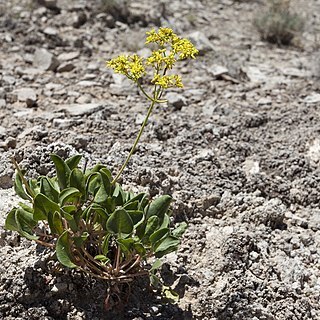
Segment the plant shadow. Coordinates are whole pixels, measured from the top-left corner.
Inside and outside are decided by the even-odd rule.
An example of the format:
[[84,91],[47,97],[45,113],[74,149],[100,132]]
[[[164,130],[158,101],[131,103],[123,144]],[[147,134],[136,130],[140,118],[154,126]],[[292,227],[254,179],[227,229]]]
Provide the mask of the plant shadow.
[[[147,277],[137,279],[127,286],[121,303],[117,303],[111,310],[106,311],[104,303],[107,295],[107,285],[105,281],[101,280],[93,279],[81,273],[70,270],[49,270],[47,261],[39,260],[34,267],[28,267],[25,272],[24,280],[29,292],[35,298],[30,301],[22,303],[28,308],[43,307],[48,311],[48,315],[54,319],[64,320],[71,319],[70,314],[78,313],[80,316],[75,319],[92,320],[90,319],[112,320],[144,319],[148,320],[181,319],[192,319],[192,312],[183,310],[177,305],[165,301],[160,297],[160,293],[152,290]],[[184,294],[186,277],[181,277],[182,280],[177,283],[176,290],[181,298]]]

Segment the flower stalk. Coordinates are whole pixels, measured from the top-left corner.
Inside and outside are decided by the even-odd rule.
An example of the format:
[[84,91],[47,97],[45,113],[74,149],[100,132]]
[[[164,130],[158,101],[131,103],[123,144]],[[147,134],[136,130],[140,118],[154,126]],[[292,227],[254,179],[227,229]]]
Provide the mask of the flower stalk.
[[[150,116],[156,104],[166,103],[166,100],[160,100],[165,90],[169,88],[183,88],[181,76],[177,74],[167,74],[168,71],[173,69],[177,61],[189,58],[194,59],[199,52],[188,39],[178,37],[171,28],[160,28],[158,31],[154,30],[147,32],[146,44],[152,43],[156,44],[159,48],[152,51],[151,55],[146,59],[136,54],[130,56],[126,55],[121,55],[108,61],[106,66],[113,69],[117,73],[123,74],[130,80],[134,82],[142,93],[151,103],[148,109],[147,113],[136,138],[126,159],[116,176],[111,183],[115,184],[120,177],[130,160],[135,150]],[[147,76],[147,67],[150,67],[153,75],[149,82],[153,85],[153,92],[151,96],[141,85],[140,79]]]

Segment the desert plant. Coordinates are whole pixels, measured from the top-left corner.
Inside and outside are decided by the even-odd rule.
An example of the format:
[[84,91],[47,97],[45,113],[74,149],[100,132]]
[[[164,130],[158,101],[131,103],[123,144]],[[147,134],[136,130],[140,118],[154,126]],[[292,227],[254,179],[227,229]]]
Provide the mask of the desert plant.
[[290,10],[290,0],[269,0],[269,6],[267,10],[260,15],[254,20],[254,24],[260,34],[262,39],[271,43],[275,43],[279,45],[290,45],[292,41],[297,34],[302,32],[304,25],[304,20],[299,14],[295,13]]
[[[5,227],[9,230],[17,231],[23,237],[54,249],[58,260],[65,267],[77,269],[90,275],[108,281],[108,292],[105,302],[106,308],[109,309],[109,299],[112,294],[118,296],[120,284],[130,282],[137,277],[149,275],[151,283],[156,286],[161,283],[155,273],[161,264],[158,259],[171,252],[177,250],[181,237],[187,226],[184,222],[173,228],[170,218],[171,212],[169,208],[172,198],[166,194],[150,202],[145,193],[135,194],[123,190],[118,180],[133,154],[152,111],[155,105],[166,102],[160,98],[168,87],[183,87],[180,76],[166,74],[174,65],[177,60],[192,57],[198,53],[189,40],[180,38],[167,28],[161,28],[157,33],[154,29],[148,33],[147,43],[156,43],[161,48],[153,51],[147,61],[135,54],[131,56],[122,55],[107,62],[107,65],[136,83],[143,94],[151,103],[144,121],[128,156],[114,179],[109,169],[100,164],[88,169],[79,167],[81,155],[77,155],[65,160],[54,154],[50,155],[56,170],[55,176],[41,176],[36,179],[27,179],[25,173],[13,159],[16,168],[15,191],[26,202],[20,202],[18,207],[13,208],[6,217]],[[148,65],[153,70],[152,83],[153,90],[150,94],[142,86],[140,80],[146,75]],[[175,294],[165,286],[163,291],[173,298]]]

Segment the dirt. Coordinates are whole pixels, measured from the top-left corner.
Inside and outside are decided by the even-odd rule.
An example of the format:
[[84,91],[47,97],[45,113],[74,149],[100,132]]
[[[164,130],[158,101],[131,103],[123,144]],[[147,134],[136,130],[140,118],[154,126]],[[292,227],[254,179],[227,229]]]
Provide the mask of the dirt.
[[[306,18],[306,28],[292,47],[279,47],[261,41],[252,23],[255,16],[265,8],[265,1],[197,0],[165,0],[160,3],[139,0],[111,14],[102,13],[97,1],[59,1],[50,9],[28,0],[0,2],[0,193],[0,318],[6,320],[19,319],[154,319],[277,320],[320,319],[320,211],[319,207],[320,191],[320,115],[318,109],[320,102],[320,70],[318,33],[320,28],[320,1],[292,1],[292,5]],[[51,173],[49,154],[55,152],[64,157],[77,153],[84,154],[90,165],[99,162],[107,164],[115,173],[125,158],[137,133],[147,106],[135,87],[105,68],[105,61],[121,52],[135,52],[144,48],[144,32],[160,25],[170,26],[178,33],[191,38],[201,47],[201,56],[191,62],[182,62],[178,68],[183,77],[185,89],[171,92],[169,104],[157,108],[151,118],[136,152],[122,178],[122,183],[133,191],[144,190],[154,197],[160,194],[170,194],[176,199],[173,206],[175,221],[187,221],[189,226],[178,252],[169,255],[162,270],[163,277],[181,296],[177,305],[165,303],[149,290],[143,279],[131,287],[132,295],[125,306],[110,313],[103,311],[105,284],[76,273],[59,268],[52,258],[52,253],[3,229],[4,219],[11,207],[19,201],[12,188],[13,169],[10,158],[14,155],[31,176]],[[39,49],[47,49],[46,62],[34,59]]]

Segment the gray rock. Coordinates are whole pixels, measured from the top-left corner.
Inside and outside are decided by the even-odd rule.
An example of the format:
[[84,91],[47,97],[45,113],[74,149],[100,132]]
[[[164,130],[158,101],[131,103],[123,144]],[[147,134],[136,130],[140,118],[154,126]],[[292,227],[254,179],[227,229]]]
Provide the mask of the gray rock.
[[310,104],[319,103],[320,101],[320,94],[315,92],[311,94],[306,97],[305,97],[304,101],[308,104]]
[[5,127],[1,126],[0,127],[0,135],[5,135],[7,130]]
[[214,51],[214,47],[208,38],[200,31],[195,31],[190,34],[189,34],[187,38],[191,39],[190,40],[199,51],[199,54],[202,55],[210,51]]
[[169,92],[166,94],[166,98],[168,101],[168,106],[172,106],[173,107],[177,110],[179,110],[184,106],[186,105],[186,100],[184,96],[180,94],[173,92]]
[[47,35],[54,36],[58,34],[58,30],[54,28],[50,27],[46,27],[43,31],[43,33]]
[[100,110],[104,107],[103,106],[102,104],[94,103],[89,103],[87,104],[74,104],[63,106],[60,110],[64,111],[74,116],[79,116],[91,114]]
[[60,73],[64,72],[68,72],[72,71],[75,67],[72,63],[65,62],[63,63],[57,68],[57,72],[61,72]]
[[6,100],[4,99],[0,99],[0,109],[7,107],[6,106]]
[[63,53],[58,56],[58,60],[61,61],[70,61],[75,59],[79,57],[80,56],[80,52],[78,51],[73,51],[75,52],[71,52]]
[[5,156],[2,156],[0,159],[0,164],[1,162],[0,169],[0,189],[8,189],[12,187],[13,185],[13,177],[14,171],[11,164],[10,160]]
[[79,12],[73,24],[74,29],[75,28],[78,28],[85,24],[87,21],[87,16],[85,12]]
[[59,65],[59,61],[56,59],[54,55],[45,49],[41,48],[42,49],[36,49],[33,60],[33,65],[37,68],[44,71],[49,71],[47,70],[55,71]]
[[23,88],[19,89],[16,89],[14,92],[17,96],[18,101],[25,102],[27,102],[26,103],[28,107],[32,107],[36,105],[37,98],[37,94],[36,93],[33,89],[29,88]]
[[82,123],[82,120],[66,119],[53,119],[53,126],[60,129],[66,129],[77,124]]
[[38,3],[48,9],[56,12],[58,13],[62,10],[57,6],[57,0],[37,0]]
[[208,70],[214,77],[218,77],[224,74],[228,74],[229,71],[228,68],[224,67],[225,66],[216,65],[212,65]]

